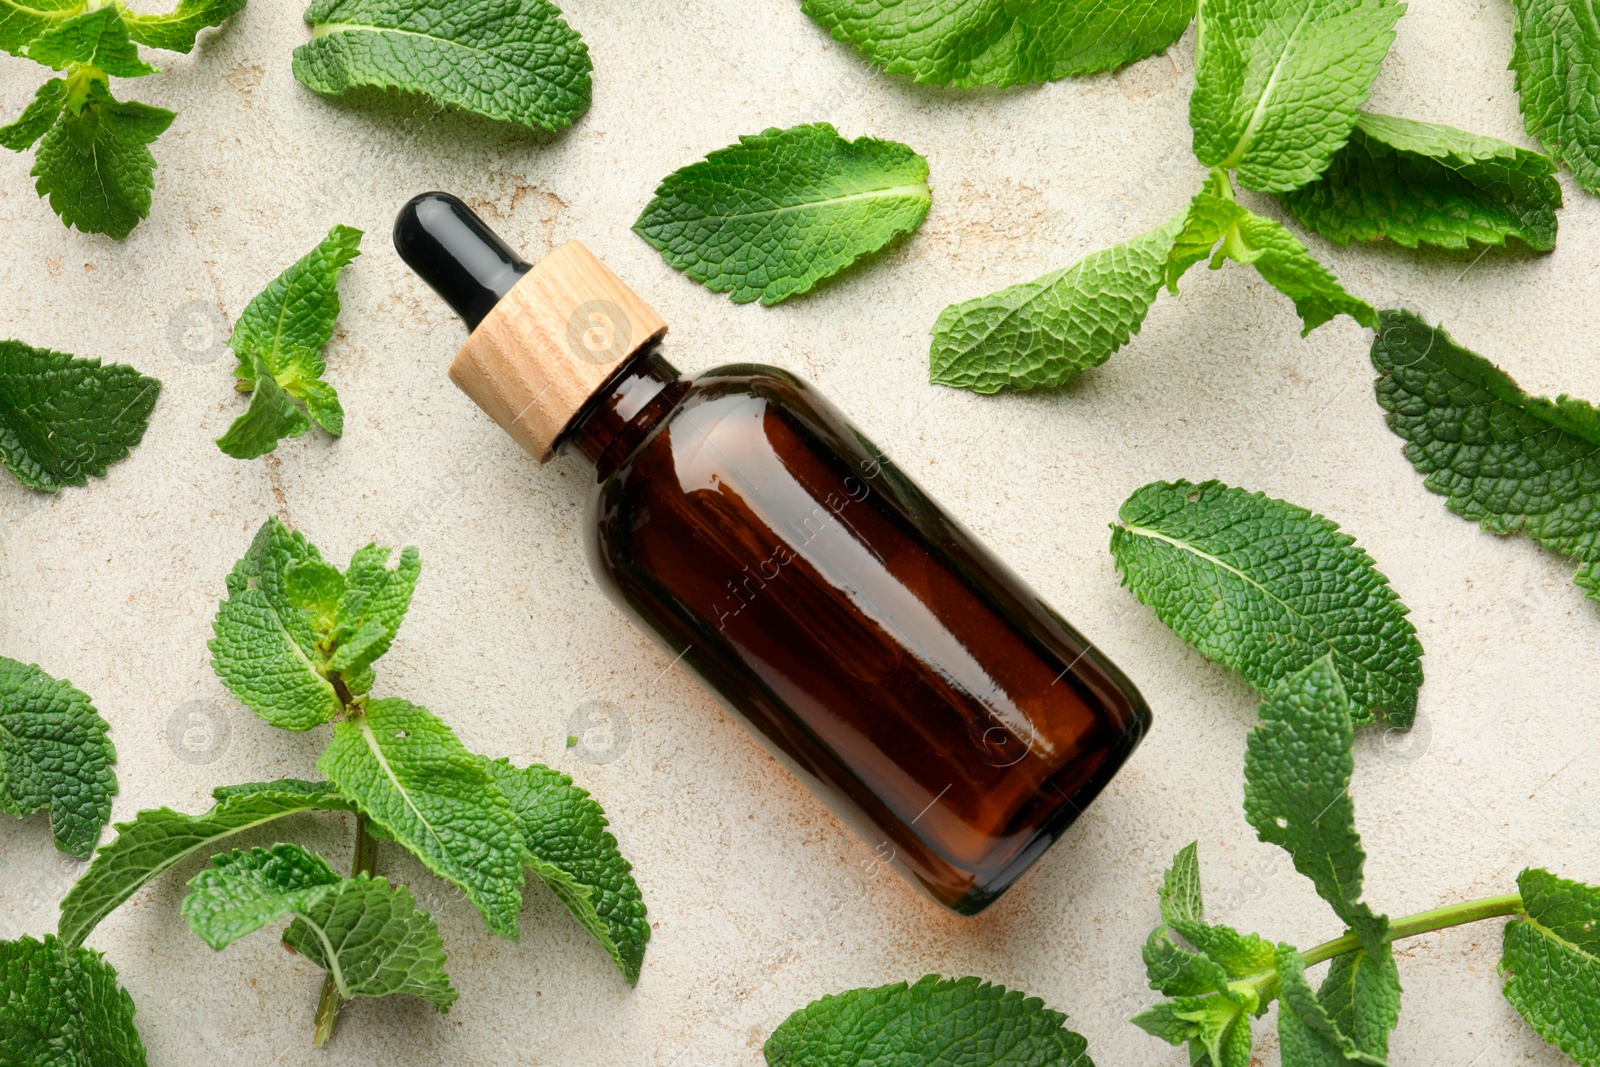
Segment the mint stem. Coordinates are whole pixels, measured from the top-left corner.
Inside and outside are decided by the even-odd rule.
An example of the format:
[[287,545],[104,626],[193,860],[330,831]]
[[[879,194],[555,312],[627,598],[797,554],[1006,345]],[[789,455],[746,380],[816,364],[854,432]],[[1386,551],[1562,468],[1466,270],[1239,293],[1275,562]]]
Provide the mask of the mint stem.
[[[1521,897],[1514,893],[1450,905],[1394,920],[1390,925],[1392,939],[1404,938],[1485,919],[1512,914],[1521,909]],[[1302,954],[1308,966],[1360,949],[1360,942],[1354,934],[1346,935],[1316,946]]]

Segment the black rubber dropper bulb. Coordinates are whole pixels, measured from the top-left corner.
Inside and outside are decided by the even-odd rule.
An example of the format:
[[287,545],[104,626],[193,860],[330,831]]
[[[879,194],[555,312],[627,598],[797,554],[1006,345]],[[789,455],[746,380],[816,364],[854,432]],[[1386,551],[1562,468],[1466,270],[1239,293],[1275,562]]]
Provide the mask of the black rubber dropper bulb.
[[393,232],[394,245],[401,258],[462,317],[470,331],[474,329],[499,301],[531,267],[458,198],[443,192],[428,192],[410,199],[398,213]]

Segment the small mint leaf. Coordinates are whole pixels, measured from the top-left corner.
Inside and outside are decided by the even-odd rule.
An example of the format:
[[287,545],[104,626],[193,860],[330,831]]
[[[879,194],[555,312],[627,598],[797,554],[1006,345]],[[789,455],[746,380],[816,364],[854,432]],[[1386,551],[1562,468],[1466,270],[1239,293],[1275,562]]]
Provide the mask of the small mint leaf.
[[16,120],[0,129],[0,147],[19,152],[24,151],[40,139],[58,120],[69,95],[68,82],[64,79],[50,79],[41,85],[34,98]]
[[111,796],[118,791],[112,766],[116,761],[115,749],[107,736],[109,728],[86,694],[44,673],[40,668],[0,656],[0,811],[20,817],[48,807],[57,848],[78,856],[89,856],[111,812]]
[[185,53],[190,52],[194,47],[198,33],[203,29],[219,25],[244,7],[246,0],[181,0],[175,10],[162,15],[143,15],[124,10],[122,16],[132,40],[149,47]]

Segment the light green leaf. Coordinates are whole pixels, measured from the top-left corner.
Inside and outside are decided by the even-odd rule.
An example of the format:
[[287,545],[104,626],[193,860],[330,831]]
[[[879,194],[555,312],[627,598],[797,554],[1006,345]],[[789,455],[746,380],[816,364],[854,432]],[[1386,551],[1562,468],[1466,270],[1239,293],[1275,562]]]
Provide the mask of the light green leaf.
[[117,4],[108,4],[58,22],[30,43],[26,50],[27,57],[58,70],[65,70],[77,66],[89,66],[113,77],[137,77],[153,73],[158,70],[141,59]]
[[1050,81],[1073,75],[1116,69],[1164,49],[1177,40],[1195,14],[1195,0],[1144,0],[1113,4],[1087,0],[1012,0],[803,0],[803,10],[840,40],[853,46],[890,73],[908,75],[916,82],[958,86],[1005,86]]
[[313,38],[293,53],[293,75],[305,86],[324,95],[340,95],[362,87],[390,88],[421,93],[440,106],[454,106],[489,118],[547,130],[564,129],[590,106],[592,65],[584,42],[548,0],[314,0],[303,16],[313,27]]
[[1138,331],[1160,288],[1164,267],[1183,219],[1175,218],[1138,238],[1092,253],[1066,269],[943,309],[936,323],[930,356],[931,380],[938,384],[971,389],[978,393],[1060,387],[1090,367],[1101,365]]
[[283,938],[285,944],[331,974],[342,998],[407,993],[428,999],[444,1012],[457,997],[444,971],[445,955],[437,929],[429,914],[417,908],[407,888],[364,874],[341,879],[320,856],[290,843],[213,856],[212,866],[192,879],[182,910],[192,930],[216,950],[286,915],[295,915]]
[[1570,169],[1579,183],[1590,192],[1600,194],[1600,25],[1591,6],[1566,0],[1514,0],[1514,45],[1511,63],[1527,132]]
[[328,633],[327,643],[334,649],[327,666],[330,671],[348,679],[354,692],[365,692],[354,680],[388,650],[407,612],[420,571],[420,555],[415,547],[405,547],[395,568],[386,566],[392,550],[376,545],[369,545],[355,552],[346,576],[346,586],[335,624]]
[[118,790],[112,764],[116,762],[115,750],[107,735],[109,728],[86,694],[30,665],[0,656],[0,810],[18,818],[48,807],[56,845],[61,851],[88,857],[110,815],[112,797]]
[[116,972],[95,950],[64,945],[48,934],[42,941],[26,936],[14,941],[0,941],[0,1063],[31,1067],[146,1067],[146,1054],[134,1024],[135,1007],[130,996],[119,985]]
[[1318,893],[1358,936],[1369,957],[1388,960],[1388,921],[1360,901],[1365,856],[1354,822],[1354,808],[1347,791],[1353,770],[1351,704],[1331,652],[1283,681],[1260,706],[1260,723],[1248,736],[1245,760],[1244,811],[1262,841],[1287,850],[1297,870],[1312,881]]
[[69,96],[55,124],[42,136],[31,173],[36,179],[36,190],[66,224],[87,233],[102,233],[120,241],[149,213],[156,161],[147,147],[168,129],[176,113],[135,102],[116,101],[102,75],[86,67],[68,78]]
[[756,300],[769,306],[806,291],[919,226],[931,204],[926,160],[901,143],[864,137],[848,142],[826,122],[751,135],[665,177],[632,229],[661,253],[668,263],[714,292],[728,292],[736,304]]
[[1172,1001],[1156,1005],[1134,1017],[1131,1022],[1147,1032],[1174,1045],[1190,1043],[1190,1064],[1208,1064],[1220,1067],[1250,1067],[1252,1038],[1248,1015],[1256,1009],[1257,999],[1245,989],[1204,997],[1179,997]]
[[1262,192],[1282,192],[1302,186],[1320,174],[1346,139],[1393,38],[1393,26],[1405,8],[1395,0],[1204,0],[1200,7],[1195,64],[1195,88],[1189,104],[1195,154],[1206,167],[1236,169],[1241,185]]
[[534,870],[606,949],[630,984],[637,983],[650,930],[645,907],[629,863],[621,854],[601,807],[567,775],[537,764],[519,770],[502,758],[488,763],[487,768],[516,813],[526,847],[536,862]]
[[175,9],[168,13],[157,15],[144,15],[123,10],[122,17],[133,40],[145,46],[186,53],[193,49],[198,33],[205,28],[217,26],[244,7],[246,0],[182,0]]
[[98,359],[78,357],[9,340],[0,340],[0,459],[28,488],[52,493],[64,486],[84,486],[89,476],[104,477],[110,465],[126,457],[142,438],[162,384],[123,364],[102,364]]
[[196,852],[214,847],[225,838],[289,815],[318,810],[353,810],[353,805],[327,784],[286,780],[233,787],[209,812],[195,817],[163,808],[139,812],[133,821],[114,825],[119,836],[103,847],[60,904],[59,935],[69,947],[79,945],[105,916],[160,874]]
[[1301,224],[1341,244],[1387,238],[1411,249],[1421,244],[1465,250],[1472,244],[1499,245],[1514,237],[1540,252],[1554,248],[1562,196],[1554,162],[1545,156],[1496,139],[1447,126],[1361,112],[1349,140],[1318,179],[1297,190],[1279,194],[1280,201]]
[[483,915],[489,930],[515,940],[521,903],[523,840],[515,812],[480,758],[467,751],[446,724],[421,707],[399,699],[370,700],[363,713],[335,724],[331,743],[318,760],[317,768],[390,836],[417,855],[429,869],[461,887]]
[[280,438],[299,436],[309,428],[307,416],[294,406],[291,396],[304,402],[311,419],[334,437],[343,433],[343,411],[332,388],[320,379],[326,368],[322,352],[333,332],[340,308],[336,287],[343,268],[358,255],[362,231],[336,225],[316,248],[283,272],[245,308],[228,342],[240,361],[234,375],[253,393],[250,406],[217,442],[222,451],[235,458],[250,459],[274,450]]
[[1167,927],[1163,925],[1153,930],[1142,950],[1150,987],[1166,996],[1183,997],[1225,992],[1230,975],[1222,966],[1204,954],[1190,952],[1178,946],[1171,938]]
[[1401,602],[1366,553],[1331,521],[1294,505],[1213,481],[1197,485],[1183,481],[1144,485],[1123,504],[1112,533],[1111,550],[1124,583],[1171,628],[1204,655],[1240,672],[1259,693],[1270,693],[1285,678],[1331,652],[1352,703],[1355,722],[1371,722],[1377,709],[1392,726],[1409,727],[1415,712],[1417,691],[1422,682],[1421,648]]
[[1221,966],[1229,979],[1240,979],[1259,975],[1274,967],[1275,945],[1255,934],[1243,934],[1225,925],[1208,923],[1204,920],[1196,842],[1191,842],[1175,856],[1172,867],[1166,872],[1159,893],[1163,922],[1201,952],[1203,956]]
[[68,82],[64,79],[50,79],[40,86],[33,101],[29,103],[20,116],[10,124],[0,128],[0,147],[19,152],[26,150],[42,137],[57,121],[68,97]]
[[1510,1003],[1539,1034],[1585,1067],[1600,1065],[1600,889],[1558,877],[1544,870],[1530,868],[1520,873],[1517,884],[1522,898],[1521,916],[1505,926],[1501,970],[1507,980],[1502,991]]
[[868,1064],[937,1064],[941,1067],[1093,1067],[1084,1038],[1065,1027],[1065,1016],[1043,1006],[1043,1001],[970,977],[944,980],[930,974],[912,985],[900,983],[825,996],[790,1015],[764,1043],[765,1060],[772,1067],[849,1067]]
[[0,50],[19,56],[24,56],[27,45],[63,21],[71,18],[83,10],[85,0],[0,0]]
[[[1453,511],[1498,535],[1523,530],[1549,550],[1592,562],[1600,559],[1600,413],[1587,402],[1561,394],[1555,401],[1525,394],[1507,374],[1409,311],[1383,311],[1370,358],[1380,375],[1376,384],[1378,402],[1388,413],[1386,423],[1406,443],[1405,456]],[[1578,584],[1593,589],[1589,566],[1580,569]]]
[[1356,1050],[1381,1059],[1387,1057],[1389,1036],[1396,1024],[1400,1012],[1401,984],[1392,954],[1376,962],[1363,948],[1334,958],[1317,995],[1340,1033],[1349,1035]]

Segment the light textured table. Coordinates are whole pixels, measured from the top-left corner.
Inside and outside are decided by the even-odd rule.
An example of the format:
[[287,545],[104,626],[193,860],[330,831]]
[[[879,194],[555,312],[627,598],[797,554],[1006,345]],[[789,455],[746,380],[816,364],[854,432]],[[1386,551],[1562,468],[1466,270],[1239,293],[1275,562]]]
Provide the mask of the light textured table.
[[[1353,789],[1374,905],[1396,915],[1507,890],[1524,864],[1600,882],[1600,724],[1593,702],[1600,610],[1569,583],[1571,566],[1522,539],[1499,540],[1450,515],[1403,459],[1373,400],[1367,332],[1342,318],[1302,341],[1291,305],[1243,267],[1191,272],[1181,298],[1162,297],[1136,341],[1067,391],[986,399],[927,385],[928,329],[944,305],[1037,276],[1176,214],[1204,176],[1187,147],[1193,38],[1122,73],[1003,92],[943,92],[884,76],[808,20],[795,0],[568,1],[595,61],[594,106],[569,133],[543,138],[396,98],[374,104],[322,100],[291,79],[289,52],[309,35],[294,0],[257,0],[188,57],[162,54],[163,74],[118,88],[180,115],[159,144],[154,212],[123,244],[67,231],[31,191],[29,156],[0,153],[0,335],[134,365],[165,383],[145,442],[104,480],[45,499],[0,476],[0,654],[38,663],[89,692],[112,725],[120,759],[116,818],[162,804],[199,812],[216,784],[311,774],[324,737],[274,731],[231,700],[210,670],[205,644],[226,573],[266,515],[278,514],[342,563],[358,546],[407,528],[425,563],[410,616],[380,670],[380,691],[427,704],[478,751],[562,767],[602,801],[636,870],[656,928],[635,990],[547,892],[530,885],[521,944],[490,938],[472,908],[391,848],[382,863],[436,911],[461,999],[447,1017],[404,997],[348,1005],[335,1041],[319,1054],[308,1045],[320,974],[264,932],[216,954],[187,932],[177,910],[193,861],[117,911],[93,936],[135,998],[151,1064],[749,1064],[785,1015],[823,993],[923,975],[975,973],[1038,996],[1071,1016],[1101,1067],[1188,1062],[1125,1021],[1148,1003],[1138,949],[1157,918],[1155,887],[1172,853],[1197,837],[1214,917],[1304,946],[1336,934],[1338,923],[1276,849],[1256,843],[1240,812],[1242,751],[1257,699],[1237,677],[1195,655],[1117,584],[1106,528],[1127,493],[1151,479],[1215,477],[1323,511],[1359,538],[1406,601],[1427,652],[1419,724],[1411,739],[1361,734]],[[445,379],[461,324],[393,255],[387,230],[400,203],[430,187],[458,191],[530,257],[580,237],[671,322],[665,353],[687,373],[734,361],[768,361],[807,376],[1131,675],[1154,708],[1155,730],[1104,796],[1008,896],[976,920],[948,916],[891,873],[599,594],[582,552],[586,467],[570,457],[540,469]],[[868,267],[776,309],[733,305],[673,272],[628,228],[662,176],[747,132],[817,120],[908,143],[930,159],[935,203],[920,233]],[[1350,288],[1376,305],[1414,307],[1539,391],[1600,399],[1600,204],[1562,175],[1568,202],[1554,254],[1435,254],[1310,242]],[[313,432],[255,463],[230,460],[211,444],[239,410],[222,323],[337,222],[368,230],[364,253],[340,283],[345,308],[327,362],[349,417],[339,442]],[[1376,108],[1526,142],[1508,70],[1512,20],[1506,0],[1414,0],[1374,91]],[[1562,1064],[1499,995],[1497,922],[1402,943],[1405,1004],[1392,1052],[1396,1064]],[[43,818],[0,821],[0,936],[54,929],[55,905],[80,867],[55,856]],[[613,762],[583,762],[563,744],[576,711],[597,701],[620,708],[630,740]],[[228,741],[198,756],[167,735],[177,711],[225,714]],[[32,96],[44,69],[0,55],[0,115],[13,117]],[[282,825],[344,865],[349,841],[330,816]],[[1262,1062],[1276,1063],[1276,1037],[1257,1036]]]

